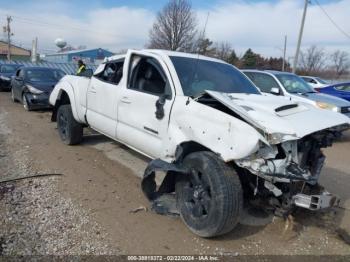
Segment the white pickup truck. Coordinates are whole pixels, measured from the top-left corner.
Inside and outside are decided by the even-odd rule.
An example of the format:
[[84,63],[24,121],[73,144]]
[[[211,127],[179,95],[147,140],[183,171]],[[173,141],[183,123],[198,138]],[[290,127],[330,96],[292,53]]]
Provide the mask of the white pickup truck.
[[[335,112],[318,109],[308,104],[298,103],[277,97],[261,94],[249,79],[234,67],[222,61],[202,56],[161,50],[129,50],[127,54],[111,57],[99,66],[92,77],[65,76],[55,87],[50,97],[50,102],[54,108],[52,120],[57,122],[59,134],[64,143],[71,145],[81,142],[83,135],[83,128],[87,126],[153,159],[145,171],[142,183],[142,189],[156,212],[164,214],[179,214],[191,231],[202,237],[212,237],[230,232],[239,221],[244,201],[260,199],[264,205],[272,206],[276,212],[287,214],[296,207],[316,210],[332,206],[337,199],[317,184],[325,158],[320,148],[330,146],[340,133],[350,127],[349,118]],[[160,173],[166,174],[160,185],[155,182]]]

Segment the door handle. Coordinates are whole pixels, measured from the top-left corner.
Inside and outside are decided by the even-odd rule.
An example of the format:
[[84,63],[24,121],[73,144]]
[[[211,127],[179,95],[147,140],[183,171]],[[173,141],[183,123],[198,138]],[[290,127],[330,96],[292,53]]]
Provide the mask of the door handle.
[[120,101],[127,104],[131,104],[131,102],[128,97],[122,97]]

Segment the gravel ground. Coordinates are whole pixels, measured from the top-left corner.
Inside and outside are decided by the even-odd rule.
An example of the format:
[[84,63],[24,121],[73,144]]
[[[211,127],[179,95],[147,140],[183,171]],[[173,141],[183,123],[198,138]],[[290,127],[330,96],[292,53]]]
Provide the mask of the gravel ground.
[[[61,178],[57,176],[47,176],[21,180],[14,182],[0,183],[0,255],[40,255],[44,254],[65,255],[85,255],[89,254],[102,255],[120,254],[120,250],[111,245],[107,233],[102,231],[98,224],[89,218],[89,211],[73,203],[71,199],[61,195],[57,188],[57,184]],[[10,153],[7,139],[10,133],[0,114],[0,179],[6,178],[27,177],[41,172],[30,165],[29,147],[19,145],[18,150],[11,149]]]

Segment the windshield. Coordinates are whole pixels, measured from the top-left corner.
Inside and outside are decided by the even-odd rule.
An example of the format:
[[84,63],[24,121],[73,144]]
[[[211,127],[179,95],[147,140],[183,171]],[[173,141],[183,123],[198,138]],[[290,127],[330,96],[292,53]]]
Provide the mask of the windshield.
[[313,93],[315,92],[313,88],[309,85],[301,78],[295,75],[289,74],[276,74],[275,76],[277,77],[284,87],[289,93]]
[[65,74],[62,70],[54,69],[29,69],[27,70],[26,71],[26,79],[31,82],[52,82],[59,81]]
[[260,94],[257,88],[239,71],[232,66],[227,64],[205,60],[184,57],[170,56],[171,60],[174,65],[175,69],[180,80],[184,95],[195,97],[201,94],[206,90],[210,90],[227,93],[239,93]]
[[14,65],[2,65],[1,68],[1,73],[15,73],[16,70],[18,66]]

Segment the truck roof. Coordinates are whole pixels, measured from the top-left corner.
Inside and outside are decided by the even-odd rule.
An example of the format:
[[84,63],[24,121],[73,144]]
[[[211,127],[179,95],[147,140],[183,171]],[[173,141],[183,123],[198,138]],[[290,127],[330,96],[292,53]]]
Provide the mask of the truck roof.
[[[166,56],[170,57],[171,56],[184,57],[197,59],[211,61],[222,63],[226,63],[224,61],[214,58],[201,55],[193,53],[194,54],[189,53],[174,51],[158,49],[151,49],[133,50],[131,49],[127,52],[131,51],[146,52],[144,53],[156,54],[162,56]],[[105,59],[105,61],[109,61],[121,59],[126,57],[126,53],[124,54],[120,54],[109,57]]]

